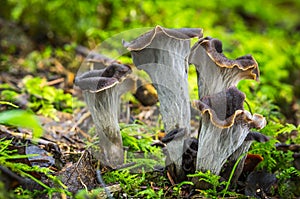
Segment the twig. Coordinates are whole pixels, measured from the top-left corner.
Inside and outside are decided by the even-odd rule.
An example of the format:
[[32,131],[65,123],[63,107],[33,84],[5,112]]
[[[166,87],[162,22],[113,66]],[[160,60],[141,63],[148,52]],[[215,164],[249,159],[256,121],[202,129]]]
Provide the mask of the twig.
[[85,150],[80,157],[76,164],[74,169],[71,173],[66,182],[68,182],[75,171],[76,169],[77,171],[77,168],[81,161],[86,152],[86,150]]
[[[170,192],[170,190],[174,188],[175,184],[173,185],[172,185],[169,187],[168,188],[165,193],[164,196],[164,198],[166,198],[168,193]],[[168,173],[168,172],[167,171],[167,173]]]
[[75,144],[75,141],[74,141],[70,138],[65,135],[62,135],[62,138],[66,139],[68,141],[72,144]]
[[78,177],[81,183],[85,188],[86,191],[88,191],[88,189],[86,185],[82,180],[80,177],[81,176]]
[[4,132],[7,133],[14,137],[18,138],[19,139],[23,139],[29,141],[38,143],[44,145],[56,145],[56,146],[58,145],[54,142],[43,139],[38,138],[34,138],[30,135],[29,134],[19,133],[8,131]]
[[90,112],[87,112],[83,114],[80,118],[73,126],[70,130],[71,132],[74,131],[75,131],[75,130],[82,122],[88,118],[91,114]]
[[172,186],[176,185],[175,184],[175,183],[168,170],[167,172],[167,176]]
[[64,82],[64,78],[60,78],[53,80],[46,83],[47,86],[52,86],[62,82]]
[[21,177],[15,173],[13,172],[9,169],[5,167],[1,166],[0,165],[0,169],[1,173],[3,173],[9,176],[20,183],[20,184],[25,183],[26,180],[25,180]]

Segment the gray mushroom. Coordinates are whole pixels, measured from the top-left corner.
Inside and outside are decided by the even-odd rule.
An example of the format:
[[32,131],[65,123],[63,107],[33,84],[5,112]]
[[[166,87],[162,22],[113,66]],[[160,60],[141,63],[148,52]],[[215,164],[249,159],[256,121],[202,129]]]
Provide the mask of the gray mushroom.
[[197,71],[199,96],[200,100],[194,103],[201,112],[202,117],[200,123],[200,127],[198,141],[198,148],[196,169],[204,171],[209,170],[216,174],[220,173],[222,167],[229,157],[236,159],[241,153],[246,152],[251,144],[250,142],[244,142],[251,128],[255,128],[259,129],[264,127],[266,123],[265,119],[260,114],[251,114],[242,107],[246,96],[236,88],[239,81],[243,79],[248,79],[259,80],[259,71],[257,63],[251,55],[246,55],[233,60],[227,58],[222,52],[222,42],[216,39],[207,37],[199,40],[192,48],[189,58],[189,63],[194,64]]
[[[157,89],[158,97],[160,104],[160,110],[166,133],[176,129],[184,129],[183,137],[187,137],[190,133],[190,103],[188,91],[187,71],[188,67],[188,63],[186,59],[190,52],[190,39],[194,37],[202,37],[202,29],[192,29],[188,28],[174,29],[168,29],[157,25],[154,29],[142,35],[129,43],[124,42],[124,46],[130,51],[135,65],[139,69],[145,70],[149,75],[155,88]],[[171,161],[166,164],[175,163],[176,168],[174,172],[177,172],[176,177],[180,178],[182,160],[183,146],[184,138],[177,139],[177,138],[167,144],[167,150]]]
[[259,80],[259,71],[257,63],[254,58],[250,55],[246,55],[233,60],[228,59],[222,52],[222,42],[213,38],[208,37],[201,39],[192,47],[190,56],[189,57],[189,62],[195,65],[196,67],[198,78],[198,82],[199,98],[202,98],[204,96],[209,95],[223,91],[228,88],[232,86],[236,86],[239,81],[243,79],[250,79]]
[[235,163],[240,157],[242,154],[242,157],[240,161],[237,166],[233,176],[232,175],[231,183],[236,183],[243,170],[245,161],[247,156],[245,155],[248,151],[253,141],[262,142],[262,143],[265,142],[269,141],[269,138],[265,135],[262,134],[258,132],[250,131],[247,135],[244,141],[240,147],[228,158],[228,162],[225,168],[223,166],[222,171],[222,173],[220,174],[224,179],[228,180],[229,178]]
[[95,152],[97,157],[101,162],[102,165],[114,168],[119,165],[123,164],[124,158],[122,140],[118,123],[118,111],[120,103],[120,95],[126,90],[132,88],[132,82],[129,80],[124,80],[127,75],[132,72],[130,66],[114,63],[101,70],[94,70],[88,71],[75,78],[75,85],[79,86],[83,93],[86,102],[91,114],[96,127],[96,132],[99,138],[99,147],[100,151]]
[[[198,101],[195,102],[195,106],[201,111],[202,117],[202,125],[199,133],[198,142],[198,148],[196,169],[203,171],[209,170],[218,176],[222,167],[228,158],[241,147],[251,128],[255,128],[259,129],[263,128],[266,124],[265,118],[258,114],[252,114],[243,109],[243,103],[246,96],[235,87],[231,87],[226,90],[215,94],[211,96],[207,96]],[[226,112],[220,111],[219,107],[226,106]]]

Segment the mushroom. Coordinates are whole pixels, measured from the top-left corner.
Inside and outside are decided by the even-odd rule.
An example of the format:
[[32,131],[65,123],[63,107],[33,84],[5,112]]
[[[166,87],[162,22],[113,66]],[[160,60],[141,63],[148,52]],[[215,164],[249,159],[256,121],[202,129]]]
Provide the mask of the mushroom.
[[226,161],[243,143],[249,133],[251,128],[262,129],[266,124],[265,118],[258,114],[253,114],[243,109],[243,105],[245,97],[246,96],[235,87],[231,87],[223,91],[210,96],[205,96],[200,100],[195,102],[195,106],[201,111],[202,117],[202,121],[198,139],[198,148],[196,170],[204,171],[209,170],[214,174],[219,175],[222,167]]
[[[187,76],[188,63],[186,59],[190,52],[190,39],[194,37],[202,37],[202,29],[191,28],[171,29],[164,28],[160,26],[156,26],[154,29],[142,35],[136,39],[130,42],[123,42],[125,47],[130,50],[134,63],[138,69],[145,70],[149,75],[153,84],[157,91],[160,104],[160,110],[166,133],[176,129],[184,129],[184,137],[188,137],[190,133],[190,105]],[[181,138],[175,142],[169,142],[167,146],[167,150],[171,159],[169,164],[175,163],[176,171],[178,174],[174,175],[179,178],[181,170],[183,147],[184,138]]]
[[213,38],[207,37],[202,39],[201,39],[192,47],[190,56],[189,57],[189,62],[195,65],[196,67],[198,78],[198,82],[199,98],[202,98],[204,96],[209,95],[220,92],[232,86],[236,86],[239,81],[243,79],[250,79],[259,80],[259,71],[257,63],[254,58],[250,55],[246,55],[233,60],[226,58],[222,51],[222,41]]
[[131,80],[124,80],[127,75],[131,72],[131,68],[129,66],[116,63],[115,62],[103,69],[88,71],[75,78],[75,83],[83,92],[84,97],[93,119],[96,129],[96,133],[99,138],[99,149],[101,150],[96,152],[96,157],[101,160],[102,165],[114,168],[119,165],[123,164],[124,159],[124,155],[122,143],[122,140],[118,123],[118,111],[120,102],[120,95],[129,88],[133,86]]
[[199,99],[195,104],[201,112],[202,116],[200,123],[198,141],[198,148],[196,170],[209,170],[218,175],[227,159],[235,152],[232,158],[236,160],[236,156],[242,152],[248,150],[248,144],[242,145],[251,128],[263,128],[266,123],[265,119],[259,114],[251,114],[242,107],[246,96],[236,88],[240,80],[247,79],[259,80],[259,71],[257,63],[251,55],[246,55],[233,60],[227,58],[222,52],[222,42],[216,39],[209,37],[201,38],[192,48],[189,58],[189,63],[194,64],[197,71]]
[[187,138],[184,142],[184,147],[183,160],[183,164],[182,168],[186,174],[194,174],[195,172],[196,163],[198,147],[198,141],[196,138],[192,137],[191,138]]
[[250,131],[247,135],[244,141],[240,147],[228,158],[228,162],[226,166],[222,168],[222,172],[220,175],[227,180],[229,180],[232,170],[236,162],[239,158],[241,155],[242,157],[238,163],[238,164],[234,173],[234,174],[231,179],[231,183],[235,183],[238,179],[242,172],[244,168],[244,164],[247,157],[246,154],[248,151],[253,141],[262,142],[262,143],[265,142],[269,141],[269,138],[266,136],[258,132],[256,132]]

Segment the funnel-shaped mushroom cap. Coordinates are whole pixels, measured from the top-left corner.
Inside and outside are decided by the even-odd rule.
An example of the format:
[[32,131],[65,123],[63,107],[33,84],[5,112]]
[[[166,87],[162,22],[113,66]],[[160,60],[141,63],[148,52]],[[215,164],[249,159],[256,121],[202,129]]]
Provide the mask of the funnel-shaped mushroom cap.
[[235,122],[239,122],[244,123],[249,125],[249,128],[254,128],[261,129],[266,125],[266,121],[264,117],[258,114],[251,115],[248,111],[244,110],[243,105],[246,96],[235,87],[231,87],[225,91],[223,91],[211,96],[206,96],[199,100],[195,102],[196,107],[200,110],[202,114],[208,114],[212,123],[216,126],[220,128],[228,128],[232,126]]
[[155,28],[130,42],[123,42],[123,44],[127,49],[131,51],[133,61],[137,68],[144,70],[148,73],[151,78],[152,82],[158,93],[158,97],[160,102],[160,109],[163,119],[166,131],[170,131],[177,128],[189,128],[190,119],[190,111],[187,76],[187,69],[188,65],[186,59],[190,52],[190,39],[194,37],[202,37],[202,29],[194,28],[168,29],[157,25]]
[[139,51],[150,46],[153,48],[153,44],[157,46],[154,47],[163,48],[164,48],[164,43],[160,41],[155,42],[155,38],[159,38],[162,34],[167,37],[179,40],[188,40],[192,38],[197,37],[201,38],[203,34],[202,33],[202,29],[196,28],[190,28],[170,29],[164,28],[160,26],[156,26],[154,29],[142,35],[136,39],[130,42],[127,42],[123,41],[123,44],[128,50],[133,51]]
[[219,92],[228,88],[232,86],[236,86],[240,80],[245,79],[250,79],[259,80],[259,71],[257,63],[254,58],[250,55],[246,55],[238,58],[234,60],[228,59],[222,52],[222,42],[216,39],[207,37],[199,40],[192,48],[191,53],[189,57],[189,62],[196,66],[198,76],[199,98],[208,95]]
[[75,85],[79,86],[81,90],[86,90],[92,93],[100,92],[101,91],[110,88],[114,86],[120,82],[131,72],[131,68],[129,66],[120,64],[114,63],[104,69],[88,71],[84,73],[80,76],[75,79]]

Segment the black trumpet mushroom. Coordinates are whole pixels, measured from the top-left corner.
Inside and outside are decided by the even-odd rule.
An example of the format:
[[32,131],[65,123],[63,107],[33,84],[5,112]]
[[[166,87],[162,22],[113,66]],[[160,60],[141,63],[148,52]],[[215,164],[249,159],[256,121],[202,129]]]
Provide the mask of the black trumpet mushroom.
[[146,71],[149,75],[153,84],[157,91],[160,104],[160,111],[164,125],[165,131],[168,132],[178,129],[182,132],[181,137],[176,136],[172,141],[167,143],[167,165],[172,165],[176,168],[172,168],[175,179],[182,179],[183,173],[181,168],[182,166],[182,159],[184,139],[190,135],[190,102],[188,90],[188,82],[187,75],[188,65],[187,58],[190,52],[190,39],[196,37],[202,37],[202,29],[194,28],[167,29],[157,25],[155,28],[130,42],[124,42],[124,45],[131,53],[135,66],[139,69]]
[[193,103],[201,112],[201,116],[198,140],[198,148],[196,166],[196,170],[203,171],[209,170],[214,174],[219,175],[224,165],[227,160],[236,161],[239,156],[248,151],[252,141],[247,141],[252,128],[261,129],[266,125],[266,121],[264,117],[258,114],[252,114],[244,108],[245,95],[240,91],[236,87],[240,80],[249,79],[259,81],[259,72],[258,65],[254,58],[250,55],[242,56],[232,60],[227,58],[223,53],[222,42],[213,38],[208,37],[200,39],[192,48],[189,58],[189,63],[194,64],[196,68],[198,81],[199,100]]
[[102,165],[113,168],[124,163],[124,155],[122,141],[118,121],[118,111],[120,104],[120,95],[135,85],[131,80],[126,78],[131,72],[131,68],[126,65],[115,63],[112,64],[102,69],[88,71],[76,77],[75,83],[83,92],[85,101],[91,113],[96,128],[95,129],[99,139],[98,150],[93,153],[100,160]]

